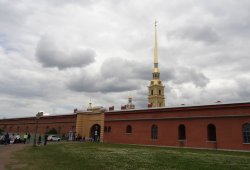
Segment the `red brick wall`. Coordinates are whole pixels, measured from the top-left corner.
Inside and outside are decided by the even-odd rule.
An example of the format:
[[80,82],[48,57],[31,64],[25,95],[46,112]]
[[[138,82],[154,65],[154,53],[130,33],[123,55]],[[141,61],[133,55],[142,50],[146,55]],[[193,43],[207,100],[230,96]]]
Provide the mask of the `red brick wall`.
[[[250,144],[243,144],[242,129],[242,125],[245,123],[250,123],[250,103],[243,103],[239,104],[226,104],[207,106],[181,107],[177,108],[163,108],[155,109],[133,110],[114,111],[106,112],[104,126],[111,127],[111,132],[104,132],[104,142],[154,145],[173,146],[178,146],[204,148],[232,149],[241,150],[250,150]],[[45,116],[40,119],[38,123],[38,133],[44,134],[49,129],[54,128],[58,131],[61,126],[60,134],[66,134],[71,130],[75,131],[76,123],[76,114],[71,114],[69,115],[49,116]],[[19,133],[22,134],[26,132],[35,133],[36,121],[35,117],[28,117],[30,118],[0,119],[0,128],[6,131],[14,133],[18,132],[17,128],[19,127]],[[214,124],[216,127],[217,143],[207,141],[207,128],[208,124]],[[186,131],[186,140],[180,142],[178,139],[178,126],[181,124],[185,125]],[[158,125],[158,139],[154,140],[151,139],[151,128],[153,124]],[[126,133],[126,125],[132,125],[132,133],[130,134]]]
[[[191,107],[173,108],[151,109],[136,111],[117,111],[105,113],[105,127],[111,127],[111,132],[104,133],[104,141],[114,143],[144,144],[149,145],[180,146],[188,147],[207,148],[230,149],[243,150],[250,150],[250,144],[243,144],[242,129],[242,125],[245,123],[250,123],[250,106],[249,102],[244,104],[239,104],[219,105],[211,106]],[[216,132],[217,142],[209,142],[207,138],[207,128],[208,124],[214,124],[216,127]],[[180,124],[184,124],[186,129],[186,140],[181,142],[178,139],[178,127]],[[158,125],[158,139],[154,140],[151,139],[151,128],[153,124]],[[126,125],[132,125],[132,133],[130,134],[126,133]]]
[[[59,134],[66,134],[71,130],[75,131],[76,121],[76,114],[71,114],[69,115],[49,116],[45,116],[40,118],[38,122],[38,133],[43,134],[48,130],[55,128]],[[27,132],[31,133],[35,133],[36,125],[36,118],[34,117],[29,117],[27,118],[23,118],[5,119],[1,119],[0,122],[0,128],[5,130],[6,132],[23,134]]]

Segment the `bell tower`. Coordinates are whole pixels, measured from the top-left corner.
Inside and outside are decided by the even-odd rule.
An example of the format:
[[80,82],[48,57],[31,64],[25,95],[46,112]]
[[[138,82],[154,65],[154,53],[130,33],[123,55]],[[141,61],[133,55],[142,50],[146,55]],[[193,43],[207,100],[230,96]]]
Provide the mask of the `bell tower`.
[[152,107],[164,107],[165,105],[164,89],[165,87],[162,83],[160,79],[160,72],[158,66],[158,53],[157,36],[157,21],[155,21],[155,30],[154,55],[154,66],[152,76],[153,74],[153,78],[150,82],[150,84],[148,87],[148,103],[151,104]]

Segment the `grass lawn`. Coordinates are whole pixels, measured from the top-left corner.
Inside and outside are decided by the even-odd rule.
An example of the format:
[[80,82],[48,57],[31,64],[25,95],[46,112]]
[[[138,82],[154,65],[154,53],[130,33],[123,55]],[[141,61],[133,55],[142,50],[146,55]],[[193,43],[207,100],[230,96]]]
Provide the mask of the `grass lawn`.
[[[17,161],[8,165],[7,169],[15,169],[18,167],[27,170],[45,170],[49,169],[54,170],[78,170],[88,169],[92,170],[99,169],[103,170],[108,169],[120,170],[127,169],[133,170],[142,169],[157,169],[164,170],[162,169],[173,170],[224,170],[234,169],[237,170],[250,170],[250,153],[207,150],[185,149],[171,148],[149,147],[143,146],[125,145],[101,143],[69,143],[48,144],[47,146],[34,147],[28,146],[23,150],[15,153],[13,156]],[[21,164],[23,166],[18,166],[15,164]]]

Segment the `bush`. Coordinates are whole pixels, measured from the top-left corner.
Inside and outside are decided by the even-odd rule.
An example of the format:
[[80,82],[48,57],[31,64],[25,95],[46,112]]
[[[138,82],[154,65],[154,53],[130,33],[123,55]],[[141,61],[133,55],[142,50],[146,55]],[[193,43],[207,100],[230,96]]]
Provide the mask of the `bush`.
[[50,129],[47,133],[48,134],[57,134],[57,130],[54,128]]

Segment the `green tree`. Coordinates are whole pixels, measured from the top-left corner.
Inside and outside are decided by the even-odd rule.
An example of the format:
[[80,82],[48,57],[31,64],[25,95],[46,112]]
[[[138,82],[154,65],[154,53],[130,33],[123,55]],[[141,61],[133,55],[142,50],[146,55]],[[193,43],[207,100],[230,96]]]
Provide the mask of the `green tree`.
[[48,134],[57,134],[58,133],[56,129],[54,128],[50,129],[47,133]]
[[0,129],[0,135],[2,135],[4,131],[3,129]]

